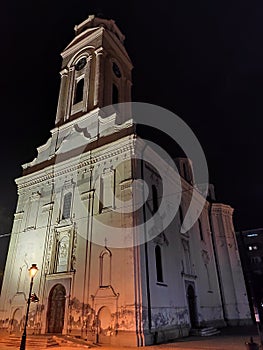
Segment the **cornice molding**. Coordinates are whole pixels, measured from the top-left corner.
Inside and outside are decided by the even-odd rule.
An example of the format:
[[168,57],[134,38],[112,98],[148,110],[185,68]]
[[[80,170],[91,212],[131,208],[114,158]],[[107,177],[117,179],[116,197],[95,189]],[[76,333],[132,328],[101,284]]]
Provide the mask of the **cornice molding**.
[[230,206],[225,204],[219,203],[213,203],[211,207],[211,210],[212,214],[218,215],[218,214],[222,215],[221,214],[229,216],[232,216],[234,211],[234,209]]
[[[101,27],[99,27],[95,29],[94,32],[87,36],[83,36],[83,38],[77,37],[74,38],[71,42],[65,49],[61,54],[62,58],[64,59],[71,54],[83,48],[83,45],[87,45],[87,44],[96,48],[91,44],[95,41],[100,37],[102,38],[105,28]],[[87,43],[88,41],[89,43],[89,44]]]
[[[65,165],[61,164],[62,169],[56,171],[54,168],[56,164],[49,166],[48,169],[46,167],[40,170],[40,172],[36,177],[36,173],[32,173],[32,175],[25,175],[29,177],[27,181],[24,176],[16,180],[17,186],[19,191],[23,189],[43,182],[52,179],[59,177],[65,174],[71,173],[80,169],[84,168],[88,166],[92,166],[97,163],[101,163],[101,162],[125,153],[129,152],[133,152],[134,148],[134,141],[129,135],[127,139],[123,141],[127,144],[108,151],[102,154],[94,155],[91,157],[89,157],[89,152],[87,152],[87,159],[79,162],[78,158],[73,160],[71,165]],[[98,150],[98,154],[102,151]]]

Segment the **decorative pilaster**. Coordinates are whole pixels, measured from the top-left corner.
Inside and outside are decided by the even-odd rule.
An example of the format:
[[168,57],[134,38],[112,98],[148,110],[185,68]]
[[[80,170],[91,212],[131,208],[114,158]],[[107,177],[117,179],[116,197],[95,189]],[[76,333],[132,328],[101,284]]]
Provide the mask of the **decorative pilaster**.
[[65,101],[65,110],[66,108],[65,118],[64,118],[65,120],[69,119],[71,111],[72,100],[73,96],[74,80],[74,67],[70,67],[69,72],[69,77],[68,88],[66,93],[67,97],[67,101]]
[[100,48],[99,49],[95,51],[95,56],[96,63],[95,72],[95,77],[94,96],[94,108],[103,106],[103,99],[104,79],[104,72],[103,68],[104,62],[103,50],[104,49]]
[[85,83],[83,99],[83,112],[86,112],[91,109],[89,105],[90,97],[90,92],[91,94],[90,87],[90,83],[91,65],[91,56],[89,56],[87,62],[85,70]]
[[66,105],[66,88],[68,77],[68,71],[67,69],[63,69],[60,73],[61,77],[61,82],[59,96],[57,111],[56,119],[55,124],[57,124],[62,121],[63,122],[64,121]]

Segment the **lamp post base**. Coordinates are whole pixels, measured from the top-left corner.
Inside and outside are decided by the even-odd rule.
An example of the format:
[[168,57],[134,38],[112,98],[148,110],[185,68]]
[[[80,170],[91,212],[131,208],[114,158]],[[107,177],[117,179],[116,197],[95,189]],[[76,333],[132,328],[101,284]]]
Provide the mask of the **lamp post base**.
[[26,348],[26,334],[23,334],[21,339],[20,350],[25,350]]

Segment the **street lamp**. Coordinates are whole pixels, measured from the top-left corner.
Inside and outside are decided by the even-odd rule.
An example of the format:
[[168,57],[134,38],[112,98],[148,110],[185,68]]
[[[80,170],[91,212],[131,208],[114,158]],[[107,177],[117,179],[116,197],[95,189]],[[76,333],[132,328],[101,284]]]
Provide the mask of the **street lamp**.
[[29,273],[31,278],[30,285],[29,294],[27,302],[27,308],[25,322],[24,326],[24,330],[22,336],[20,347],[20,350],[25,350],[26,342],[26,331],[28,319],[29,313],[29,309],[31,300],[31,296],[33,284],[33,280],[35,276],[38,271],[38,268],[36,264],[32,264],[32,265],[29,270]]

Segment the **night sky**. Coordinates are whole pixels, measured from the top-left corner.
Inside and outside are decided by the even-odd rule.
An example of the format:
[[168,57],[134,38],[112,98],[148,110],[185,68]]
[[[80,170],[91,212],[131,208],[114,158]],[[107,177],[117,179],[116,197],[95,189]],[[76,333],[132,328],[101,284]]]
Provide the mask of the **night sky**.
[[[2,121],[1,150],[0,233],[10,232],[17,198],[14,180],[22,174],[21,165],[32,160],[37,155],[36,148],[46,142],[54,125],[60,81],[61,52],[74,37],[74,25],[83,22],[90,14],[101,13],[113,19],[126,37],[125,45],[133,64],[133,101],[151,103],[168,109],[175,113],[187,123],[200,141],[207,159],[211,183],[215,185],[217,201],[231,205],[234,209],[234,222],[236,230],[250,229],[262,227],[262,200],[263,196],[262,173],[263,59],[263,2],[258,0],[250,2],[242,0],[228,1],[165,0],[156,2],[148,1],[90,1],[86,0],[62,1],[24,1],[12,0],[1,6],[1,117]],[[1,248],[3,252],[4,239],[0,239]]]

